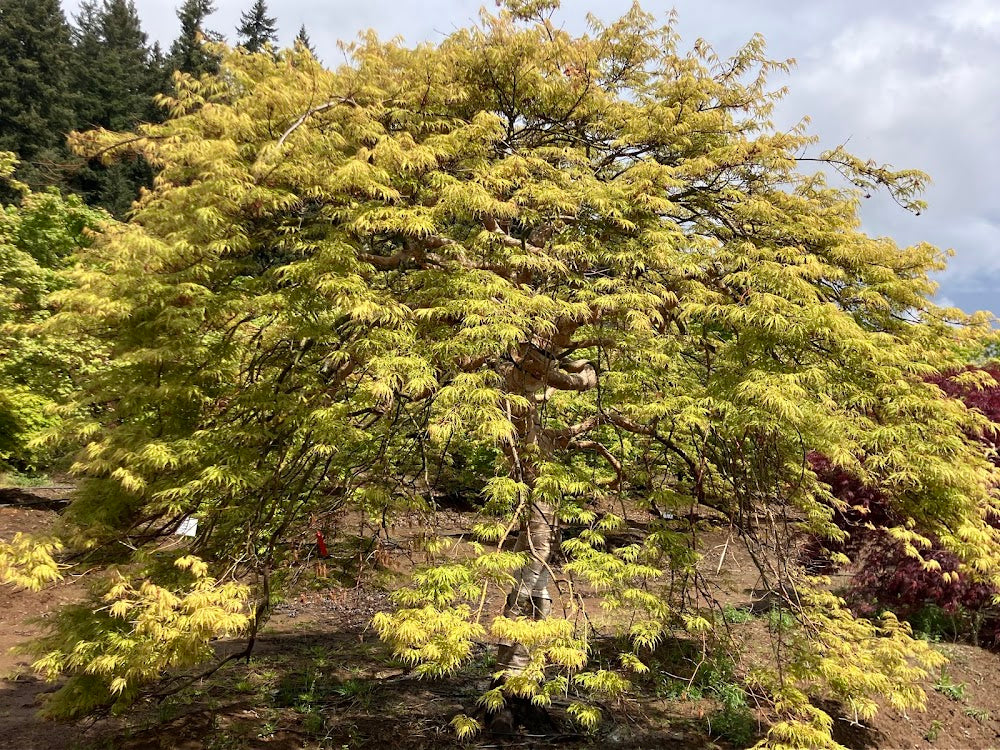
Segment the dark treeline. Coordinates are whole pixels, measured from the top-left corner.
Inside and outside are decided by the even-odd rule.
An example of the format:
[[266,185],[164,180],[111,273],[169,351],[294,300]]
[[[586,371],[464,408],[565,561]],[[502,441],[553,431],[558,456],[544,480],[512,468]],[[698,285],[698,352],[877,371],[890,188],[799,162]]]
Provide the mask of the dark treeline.
[[[224,39],[224,35],[210,28],[209,18],[215,10],[213,0],[185,0],[177,10],[181,32],[165,52],[158,43],[150,43],[133,0],[87,0],[70,19],[57,0],[0,0],[0,151],[12,151],[22,160],[17,177],[35,189],[54,187],[81,195],[87,203],[105,208],[118,217],[126,213],[142,187],[151,184],[153,170],[141,159],[108,166],[73,155],[65,144],[68,132],[96,128],[130,131],[140,122],[158,121],[165,115],[155,102],[155,95],[172,92],[174,70],[197,74],[213,70],[216,62],[200,41]],[[268,13],[266,0],[256,0],[241,16],[235,43],[254,53],[276,43],[277,23]],[[0,186],[0,204],[15,199],[9,188]],[[296,39],[310,47],[304,25]]]

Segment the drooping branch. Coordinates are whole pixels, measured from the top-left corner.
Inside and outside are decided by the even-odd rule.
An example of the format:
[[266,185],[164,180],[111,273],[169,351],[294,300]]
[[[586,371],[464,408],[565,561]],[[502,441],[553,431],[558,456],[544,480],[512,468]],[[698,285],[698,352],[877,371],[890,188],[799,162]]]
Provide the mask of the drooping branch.
[[696,476],[699,472],[699,468],[693,459],[689,456],[672,441],[659,433],[653,425],[642,425],[619,414],[612,412],[605,412],[604,415],[610,423],[630,433],[652,437],[657,442],[666,447],[685,462]]

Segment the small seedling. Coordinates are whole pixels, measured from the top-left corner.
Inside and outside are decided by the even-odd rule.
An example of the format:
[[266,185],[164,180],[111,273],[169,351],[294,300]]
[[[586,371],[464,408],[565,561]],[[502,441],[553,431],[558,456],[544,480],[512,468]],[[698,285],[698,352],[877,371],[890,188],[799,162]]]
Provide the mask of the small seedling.
[[985,723],[991,720],[991,713],[987,710],[974,707],[967,707],[964,712],[968,716],[980,723]]
[[925,732],[924,737],[927,741],[932,743],[936,741],[940,735],[943,728],[942,722],[938,720],[933,720],[927,731]]
[[955,683],[943,670],[938,680],[933,686],[936,691],[941,693],[946,697],[954,701],[960,701],[964,700],[967,685],[964,683]]

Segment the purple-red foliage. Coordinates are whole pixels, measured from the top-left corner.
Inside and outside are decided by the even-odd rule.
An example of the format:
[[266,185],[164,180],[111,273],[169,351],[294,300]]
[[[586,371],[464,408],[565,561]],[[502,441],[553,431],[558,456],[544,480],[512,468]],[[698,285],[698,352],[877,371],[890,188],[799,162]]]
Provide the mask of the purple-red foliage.
[[926,560],[937,560],[941,567],[941,572],[927,570],[915,559],[904,554],[897,543],[881,534],[874,544],[870,545],[863,556],[863,563],[852,584],[852,593],[859,607],[878,605],[892,610],[903,617],[914,614],[928,604],[934,604],[952,615],[962,610],[975,611],[991,606],[995,589],[989,585],[971,580],[961,573],[957,580],[953,578],[946,579],[941,573],[958,571],[960,561],[953,553],[940,549],[932,549],[921,553]]
[[834,509],[833,523],[850,535],[844,543],[823,542],[822,549],[841,552],[853,558],[861,549],[870,535],[867,524],[879,527],[895,524],[890,504],[880,491],[861,482],[857,476],[833,465],[823,454],[813,452],[808,455],[809,464],[821,481],[829,485],[833,496],[847,505]]
[[[831,486],[833,496],[847,503],[846,507],[834,510],[834,523],[850,535],[845,543],[813,543],[807,547],[806,554],[816,559],[821,549],[843,552],[857,564],[858,570],[853,579],[849,595],[855,609],[861,614],[868,615],[879,609],[889,609],[904,617],[915,615],[928,605],[935,605],[951,615],[964,614],[977,621],[979,630],[976,635],[989,645],[1000,646],[1000,619],[993,604],[997,589],[989,585],[974,581],[966,575],[944,577],[941,573],[958,571],[958,556],[936,546],[922,552],[923,558],[938,561],[941,571],[927,571],[920,562],[905,554],[900,544],[878,528],[895,524],[890,504],[878,489],[865,485],[854,475],[834,466],[823,455],[813,453],[809,456],[810,464],[821,480]],[[968,407],[979,410],[994,422],[1000,422],[1000,386],[980,389],[959,385],[951,377],[941,376],[929,379],[950,396],[961,399]],[[977,437],[994,450],[990,459],[1000,466],[1000,434],[990,433]],[[984,368],[1000,384],[1000,367],[992,365]],[[992,519],[999,526],[1000,519]]]
[[[938,376],[932,378],[928,378],[928,382],[934,383],[948,395],[963,401],[967,407],[980,411],[992,421],[1000,424],[1000,385],[986,388],[978,389],[960,385],[951,376]],[[990,374],[996,382],[1000,384],[1000,365],[991,364],[984,367],[967,366],[968,371],[978,370]],[[1000,433],[994,432],[978,436],[982,442],[991,447],[996,451],[1000,451]],[[995,451],[990,458],[996,465],[1000,465],[1000,457]]]

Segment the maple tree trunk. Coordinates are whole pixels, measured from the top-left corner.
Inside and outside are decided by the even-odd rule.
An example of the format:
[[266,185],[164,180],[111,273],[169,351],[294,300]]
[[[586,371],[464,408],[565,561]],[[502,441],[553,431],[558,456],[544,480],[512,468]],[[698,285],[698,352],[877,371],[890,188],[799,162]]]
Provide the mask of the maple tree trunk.
[[[559,348],[569,346],[569,339],[579,324],[569,321],[552,341],[538,340],[522,346],[514,359],[517,365],[507,367],[505,374],[508,391],[525,396],[534,405],[520,414],[511,414],[518,433],[517,449],[512,448],[509,454],[513,478],[527,485],[532,495],[540,463],[555,454],[558,444],[552,432],[543,428],[540,407],[554,390],[588,390],[596,385],[597,371],[588,361],[560,362],[557,357]],[[531,496],[529,512],[520,521],[519,534],[514,551],[527,553],[528,558],[515,577],[515,582],[508,594],[503,614],[509,618],[525,617],[535,621],[548,617],[552,607],[552,598],[548,588],[553,573],[549,564],[557,546],[558,528],[556,505]],[[522,644],[501,642],[498,651],[498,664],[509,673],[522,672],[530,660],[527,650]]]
[[[507,599],[503,614],[509,618],[525,617],[535,620],[544,619],[551,612],[552,598],[548,588],[551,578],[550,560],[554,552],[558,530],[558,521],[555,515],[555,508],[549,504],[535,501],[532,505],[530,515],[522,521],[518,538],[514,548],[515,552],[528,552],[529,558],[519,571]],[[501,643],[498,650],[498,666],[510,672],[521,672],[527,665],[530,659],[526,648],[518,643]]]

